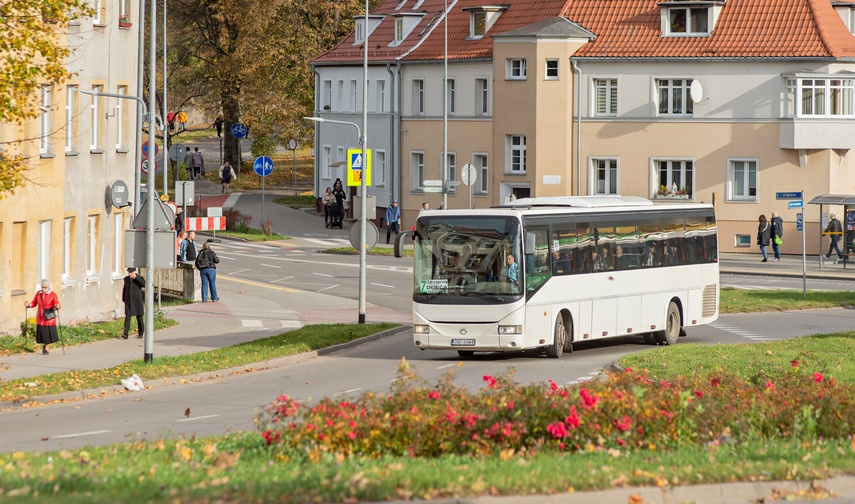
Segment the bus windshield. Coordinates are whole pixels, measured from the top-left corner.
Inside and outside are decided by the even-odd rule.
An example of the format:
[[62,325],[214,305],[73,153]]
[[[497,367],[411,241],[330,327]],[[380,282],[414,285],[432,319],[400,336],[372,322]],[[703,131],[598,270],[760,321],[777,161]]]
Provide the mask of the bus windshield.
[[520,220],[510,216],[478,217],[444,215],[418,218],[414,256],[414,302],[451,303],[460,302],[507,303],[512,302],[524,293],[520,262],[521,253],[520,232]]

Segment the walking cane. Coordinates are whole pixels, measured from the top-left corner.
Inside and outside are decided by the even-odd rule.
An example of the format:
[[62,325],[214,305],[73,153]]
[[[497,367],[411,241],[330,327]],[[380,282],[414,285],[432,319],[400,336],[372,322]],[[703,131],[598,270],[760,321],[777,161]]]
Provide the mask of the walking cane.
[[56,310],[57,318],[57,327],[60,340],[63,351],[63,355],[65,355],[65,348],[64,341],[62,337],[62,333],[61,328],[62,326],[60,316],[59,317],[60,310]]
[[24,331],[23,335],[22,335],[24,339],[24,345],[25,349],[28,349],[28,343],[27,345],[28,337],[28,309],[29,309],[26,303],[25,304],[25,312]]

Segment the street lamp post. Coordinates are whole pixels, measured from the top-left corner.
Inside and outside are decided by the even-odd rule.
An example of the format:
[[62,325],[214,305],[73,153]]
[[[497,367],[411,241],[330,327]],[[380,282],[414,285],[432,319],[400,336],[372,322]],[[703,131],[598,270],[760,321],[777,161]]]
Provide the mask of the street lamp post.
[[320,117],[304,117],[304,119],[310,121],[318,123],[331,123],[351,126],[355,128],[357,133],[358,142],[362,150],[363,160],[363,174],[361,178],[362,187],[361,208],[360,224],[361,228],[360,249],[359,278],[359,308],[358,323],[363,324],[366,322],[366,292],[365,288],[366,282],[366,257],[367,239],[366,235],[367,221],[366,186],[367,158],[367,152],[364,145],[365,140],[358,124],[352,122],[328,119]]

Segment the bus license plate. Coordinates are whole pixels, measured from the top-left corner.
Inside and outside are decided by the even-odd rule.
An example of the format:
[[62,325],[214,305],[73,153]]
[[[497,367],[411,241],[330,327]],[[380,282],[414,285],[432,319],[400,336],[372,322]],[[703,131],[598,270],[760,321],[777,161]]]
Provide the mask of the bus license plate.
[[451,341],[451,345],[454,346],[475,346],[476,342],[475,339],[452,339]]

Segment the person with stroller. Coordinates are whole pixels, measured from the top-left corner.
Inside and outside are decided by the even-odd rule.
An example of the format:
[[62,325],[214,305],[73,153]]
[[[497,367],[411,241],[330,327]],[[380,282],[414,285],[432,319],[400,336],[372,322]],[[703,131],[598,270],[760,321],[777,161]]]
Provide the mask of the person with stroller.
[[325,193],[321,196],[322,203],[324,207],[325,221],[325,227],[329,228],[330,220],[330,209],[333,204],[336,204],[336,199],[332,192],[331,187],[327,187]]

